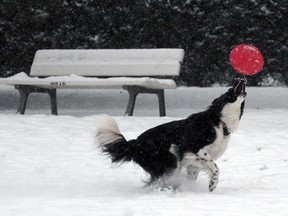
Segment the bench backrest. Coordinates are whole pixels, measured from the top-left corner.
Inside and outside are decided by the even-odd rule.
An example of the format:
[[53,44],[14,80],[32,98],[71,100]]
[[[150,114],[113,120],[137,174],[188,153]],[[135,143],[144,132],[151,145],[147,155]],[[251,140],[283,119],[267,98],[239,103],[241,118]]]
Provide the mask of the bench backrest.
[[184,53],[184,49],[97,49],[99,50],[92,49],[90,50],[38,50],[35,55],[33,63],[30,72],[30,76],[40,76],[44,77],[49,76],[60,76],[74,74],[84,76],[93,76],[97,77],[106,76],[106,77],[113,76],[177,76],[180,72],[181,62],[183,61]]

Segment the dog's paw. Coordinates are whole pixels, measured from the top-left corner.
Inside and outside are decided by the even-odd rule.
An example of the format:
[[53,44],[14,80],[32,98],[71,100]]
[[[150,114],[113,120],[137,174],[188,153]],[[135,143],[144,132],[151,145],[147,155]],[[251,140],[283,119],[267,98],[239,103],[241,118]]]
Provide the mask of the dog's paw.
[[212,192],[216,189],[218,182],[213,181],[211,180],[209,184],[209,191]]
[[209,184],[209,191],[212,192],[216,189],[218,182],[218,174],[216,173],[214,173],[211,178]]

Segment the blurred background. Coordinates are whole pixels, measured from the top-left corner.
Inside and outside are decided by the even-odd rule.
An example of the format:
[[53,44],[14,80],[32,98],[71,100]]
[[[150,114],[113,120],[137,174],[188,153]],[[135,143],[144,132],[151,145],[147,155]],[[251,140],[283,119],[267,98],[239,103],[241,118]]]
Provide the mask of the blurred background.
[[265,65],[263,71],[257,75],[249,78],[248,83],[252,86],[288,86],[288,0],[185,0],[48,0],[0,0],[0,77],[7,77],[22,71],[29,73],[35,52],[39,49],[78,49],[143,48],[182,48],[186,51],[180,77],[174,77],[178,85],[207,87],[208,86],[227,86],[235,74],[229,63],[229,53],[234,46],[241,43],[249,43],[254,45],[262,51],[265,59]]

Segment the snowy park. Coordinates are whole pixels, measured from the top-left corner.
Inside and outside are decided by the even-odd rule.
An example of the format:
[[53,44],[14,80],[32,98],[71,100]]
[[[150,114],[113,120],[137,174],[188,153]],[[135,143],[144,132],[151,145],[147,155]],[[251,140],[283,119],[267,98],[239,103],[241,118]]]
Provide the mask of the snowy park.
[[288,89],[284,87],[247,87],[246,107],[238,129],[232,136],[225,154],[216,162],[220,169],[220,181],[214,193],[208,192],[208,182],[205,172],[201,174],[196,182],[187,181],[176,191],[144,186],[144,182],[149,176],[138,166],[132,163],[123,164],[119,166],[111,165],[110,159],[95,148],[95,136],[97,129],[97,117],[105,113],[114,117],[126,139],[132,139],[151,127],[167,122],[187,117],[191,114],[206,109],[216,97],[225,92],[228,87],[212,87],[208,88],[188,87],[180,87],[175,90],[166,90],[166,101],[167,117],[159,117],[157,103],[153,95],[140,95],[136,103],[134,117],[123,116],[128,98],[127,92],[120,90],[58,90],[58,102],[59,116],[50,115],[48,95],[36,94],[30,96],[25,115],[15,114],[19,98],[18,93],[12,86],[0,85],[0,99],[0,199],[0,215],[10,216],[14,215],[29,216],[48,215],[67,216],[75,215],[88,216],[92,215],[103,216],[121,215],[125,216],[170,215],[196,215],[229,216],[233,215],[258,216],[286,216],[288,212],[288,190],[287,186],[288,170],[288,149],[287,145],[288,135]]
[[[21,1],[1,0],[0,6],[0,216],[288,216],[288,44],[288,0],[213,1],[195,0],[153,0],[101,1],[79,0]],[[162,124],[187,118],[193,114],[206,110],[216,98],[225,93],[232,86],[231,90],[213,104],[208,111],[192,117],[187,120],[165,125],[130,142],[123,140],[135,139],[147,130]],[[157,180],[170,176],[174,184],[145,186],[149,178]],[[98,119],[105,114],[116,120],[120,130],[106,118],[107,124]],[[135,160],[128,163],[112,164],[110,158],[122,160]],[[146,173],[142,168],[148,171],[152,167],[157,175]],[[245,99],[244,113],[237,128]],[[193,174],[198,180],[192,182]],[[111,158],[104,152],[110,152]]]

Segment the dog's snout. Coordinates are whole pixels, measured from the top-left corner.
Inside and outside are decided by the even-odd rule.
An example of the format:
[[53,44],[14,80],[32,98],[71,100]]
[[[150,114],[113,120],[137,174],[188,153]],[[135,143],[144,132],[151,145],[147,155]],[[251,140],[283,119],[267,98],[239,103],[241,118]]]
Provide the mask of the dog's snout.
[[237,96],[241,94],[245,95],[244,96],[246,95],[245,88],[247,80],[246,80],[245,76],[242,76],[234,78],[234,83],[233,88],[234,92]]

